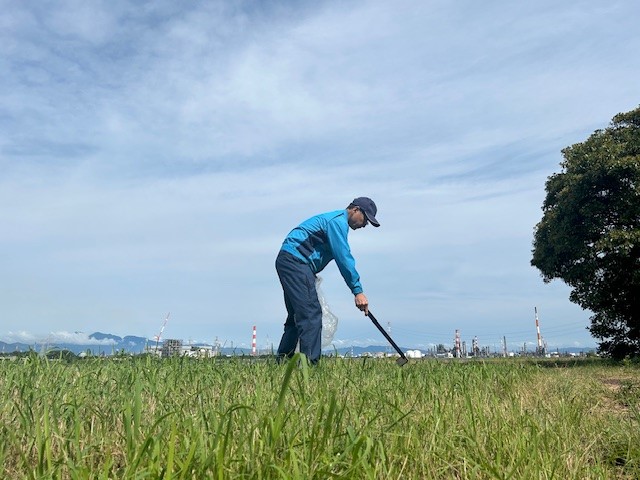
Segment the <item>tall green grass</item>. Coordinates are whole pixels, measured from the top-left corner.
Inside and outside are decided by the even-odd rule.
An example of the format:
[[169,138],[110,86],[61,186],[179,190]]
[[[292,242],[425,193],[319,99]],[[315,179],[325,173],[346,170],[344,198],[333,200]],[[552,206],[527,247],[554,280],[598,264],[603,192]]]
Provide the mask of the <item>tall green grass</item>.
[[376,479],[529,479],[640,478],[640,368],[636,365],[613,365],[602,362],[574,362],[570,364],[509,360],[489,361],[415,361],[399,369],[391,359],[327,360],[312,368],[298,357],[282,366],[270,360],[214,359],[210,360],[138,358],[120,360],[94,359],[68,363],[31,357],[24,360],[0,362],[0,456],[5,478],[136,479],[246,478],[251,479],[316,479],[339,478]]

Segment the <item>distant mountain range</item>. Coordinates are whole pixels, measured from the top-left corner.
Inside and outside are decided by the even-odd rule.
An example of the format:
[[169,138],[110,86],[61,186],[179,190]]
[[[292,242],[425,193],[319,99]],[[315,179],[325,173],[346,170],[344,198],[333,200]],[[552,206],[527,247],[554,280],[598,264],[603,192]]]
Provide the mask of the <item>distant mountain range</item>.
[[[76,354],[84,352],[93,355],[111,355],[121,352],[136,354],[143,353],[147,347],[153,348],[157,345],[155,340],[137,336],[128,335],[124,337],[100,332],[96,332],[88,336],[88,343],[44,343],[40,342],[32,344],[18,343],[7,343],[0,341],[0,353],[25,352],[31,350],[38,352],[46,352],[53,349],[62,350],[68,350]],[[356,356],[361,356],[366,353],[374,354],[394,351],[388,345],[372,345],[364,347],[357,346],[337,348],[330,347],[323,350],[325,354],[336,353],[341,356],[347,355]],[[251,349],[243,348],[231,348],[227,347],[219,349],[222,355],[247,355],[251,353]],[[593,352],[594,348],[583,348],[567,347],[569,348],[550,349],[549,353],[559,351],[564,354],[586,352]],[[211,346],[207,344],[198,343],[191,346]],[[409,348],[401,347],[405,353]],[[158,347],[160,348],[163,342],[159,342]]]
[[[12,343],[0,342],[0,353],[25,352],[31,350],[41,353],[53,350],[68,350],[76,354],[87,353],[94,355],[112,355],[123,351],[127,353],[136,354],[143,353],[147,347],[154,349],[157,340],[131,335],[123,337],[107,333],[96,332],[88,336],[88,343],[74,343],[56,342],[48,343],[40,342],[29,344],[16,342]],[[339,355],[351,354],[355,356],[359,356],[366,352],[375,353],[388,351],[389,347],[381,346],[355,347],[350,347],[337,349]],[[252,349],[235,347],[235,348],[224,347],[219,349],[222,355],[249,355]],[[336,349],[330,347],[324,350],[328,354],[333,353]],[[191,346],[212,346],[204,343],[196,343]],[[158,344],[158,348],[162,347],[162,340]]]
[[23,352],[31,350],[39,352],[45,352],[52,349],[65,350],[69,350],[76,354],[84,352],[91,352],[92,355],[109,355],[119,352],[123,350],[129,353],[142,353],[147,344],[154,345],[156,341],[147,339],[143,337],[131,336],[120,337],[115,335],[98,332],[96,332],[88,336],[89,341],[85,344],[77,343],[67,343],[63,342],[47,343],[40,342],[32,344],[18,343],[7,343],[0,341],[0,352],[8,353],[15,352]]

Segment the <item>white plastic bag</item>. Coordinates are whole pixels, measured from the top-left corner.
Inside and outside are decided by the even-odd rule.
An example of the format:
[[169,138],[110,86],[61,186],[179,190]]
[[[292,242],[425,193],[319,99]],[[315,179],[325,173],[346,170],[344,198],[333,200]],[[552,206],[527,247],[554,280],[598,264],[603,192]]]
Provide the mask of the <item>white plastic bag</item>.
[[337,330],[338,318],[331,312],[320,287],[322,280],[321,276],[316,276],[316,282],[315,284],[319,302],[322,309],[322,336],[321,345],[323,349],[331,345],[336,331]]

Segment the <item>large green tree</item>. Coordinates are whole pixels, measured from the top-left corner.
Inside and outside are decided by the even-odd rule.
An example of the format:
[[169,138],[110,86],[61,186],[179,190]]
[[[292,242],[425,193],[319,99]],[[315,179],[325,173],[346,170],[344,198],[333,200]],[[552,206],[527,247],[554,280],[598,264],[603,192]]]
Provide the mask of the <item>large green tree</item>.
[[632,111],[616,115],[608,128],[596,131],[584,142],[563,149],[562,171],[549,177],[546,183],[546,198],[542,207],[544,218],[535,226],[532,264],[539,269],[545,282],[560,278],[571,287],[570,300],[593,313],[589,329],[592,335],[599,340],[599,352],[617,359],[640,355],[640,107]]

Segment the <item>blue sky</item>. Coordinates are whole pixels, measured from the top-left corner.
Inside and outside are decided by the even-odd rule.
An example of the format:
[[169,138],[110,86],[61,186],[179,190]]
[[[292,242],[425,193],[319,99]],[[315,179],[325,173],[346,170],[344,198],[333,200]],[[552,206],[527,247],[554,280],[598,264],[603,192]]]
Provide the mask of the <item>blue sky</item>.
[[[639,3],[632,1],[474,1],[148,2],[74,0],[54,2],[0,2],[0,256],[2,267],[0,341],[70,340],[97,331],[154,337],[168,312],[172,312],[163,337],[249,346],[255,324],[260,348],[279,342],[285,312],[273,263],[283,237],[298,223],[316,213],[345,207],[355,196],[371,196],[378,204],[381,227],[350,232],[352,248],[371,309],[399,343],[415,349],[452,341],[457,328],[469,346],[476,335],[481,346],[535,346],[534,306],[538,308],[542,333],[549,346],[594,346],[586,328],[590,314],[568,301],[569,289],[559,281],[545,284],[530,263],[533,228],[540,219],[546,177],[560,170],[561,148],[585,140],[594,130],[606,127],[615,114],[636,108],[640,102]],[[381,336],[353,305],[353,298],[332,263],[322,274],[324,294],[339,322],[335,345],[385,344]]]

